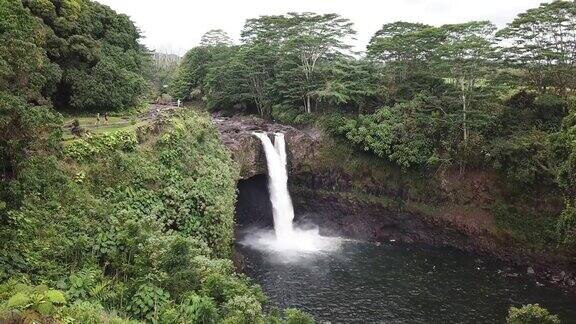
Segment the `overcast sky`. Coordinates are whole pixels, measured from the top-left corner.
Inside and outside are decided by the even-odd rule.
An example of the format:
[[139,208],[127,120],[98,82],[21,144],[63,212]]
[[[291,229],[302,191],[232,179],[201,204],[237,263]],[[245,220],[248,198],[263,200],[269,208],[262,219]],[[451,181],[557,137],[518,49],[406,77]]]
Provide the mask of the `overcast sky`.
[[337,13],[353,21],[358,38],[354,43],[356,50],[363,51],[371,36],[385,23],[399,21],[420,22],[435,25],[463,22],[473,20],[489,20],[502,27],[519,13],[548,1],[540,0],[327,0],[163,0],[96,0],[107,5],[118,12],[129,15],[143,33],[142,42],[151,49],[181,54],[199,43],[201,36],[210,29],[223,29],[236,41],[239,37],[240,31],[246,19],[257,17],[261,15],[281,14],[291,12]]

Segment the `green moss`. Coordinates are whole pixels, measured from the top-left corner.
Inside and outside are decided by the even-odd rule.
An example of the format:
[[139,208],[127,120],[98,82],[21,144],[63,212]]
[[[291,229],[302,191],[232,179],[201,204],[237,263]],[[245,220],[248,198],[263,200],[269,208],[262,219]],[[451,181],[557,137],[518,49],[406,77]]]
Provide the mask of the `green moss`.
[[530,248],[538,250],[555,245],[555,218],[548,215],[542,215],[529,208],[523,208],[505,203],[500,201],[495,203],[492,207],[492,212],[494,216],[496,228],[504,234],[508,235],[518,244]]

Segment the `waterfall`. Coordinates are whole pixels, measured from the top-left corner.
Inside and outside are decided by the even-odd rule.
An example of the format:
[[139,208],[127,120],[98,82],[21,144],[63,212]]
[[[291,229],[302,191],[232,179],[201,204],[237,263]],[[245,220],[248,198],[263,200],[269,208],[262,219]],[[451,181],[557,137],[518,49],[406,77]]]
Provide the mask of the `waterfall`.
[[302,258],[310,257],[314,254],[336,250],[339,246],[340,239],[333,237],[324,237],[319,234],[319,228],[312,224],[301,224],[297,226],[293,224],[294,216],[294,210],[288,189],[287,158],[284,135],[280,133],[274,133],[274,145],[266,133],[253,133],[262,143],[266,158],[268,171],[268,187],[272,209],[274,225],[274,230],[260,229],[250,230],[240,243],[264,251],[278,253],[278,262],[293,262]]
[[287,184],[288,177],[287,170],[287,158],[285,144],[284,133],[274,133],[274,143],[273,145],[268,135],[264,133],[254,133],[261,141],[264,149],[267,162],[268,174],[268,186],[272,207],[274,222],[274,227],[276,238],[279,242],[287,242],[294,237],[294,230],[293,226],[294,212]]

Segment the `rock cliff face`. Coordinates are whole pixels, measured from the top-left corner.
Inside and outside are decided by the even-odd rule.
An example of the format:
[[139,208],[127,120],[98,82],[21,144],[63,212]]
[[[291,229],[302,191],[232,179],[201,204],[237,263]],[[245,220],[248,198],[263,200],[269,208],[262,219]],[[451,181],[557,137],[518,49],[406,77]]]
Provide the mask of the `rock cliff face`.
[[[450,245],[464,247],[471,244],[464,242],[471,237],[483,241],[474,245],[480,250],[487,240],[482,240],[494,230],[490,215],[480,208],[470,208],[490,200],[487,180],[480,177],[469,179],[444,177],[440,184],[423,178],[421,183],[404,184],[403,175],[392,167],[384,165],[379,159],[365,160],[358,159],[359,152],[351,151],[343,152],[319,131],[311,127],[302,129],[269,122],[253,116],[214,117],[214,122],[220,133],[222,141],[229,149],[240,170],[240,181],[245,181],[266,174],[266,159],[260,142],[252,132],[281,132],[285,134],[289,168],[289,184],[297,214],[302,215],[322,226],[324,230],[363,240],[379,240],[390,239]],[[436,208],[431,206],[449,205],[453,207],[454,203],[465,205],[470,210],[466,215],[460,211],[464,208]],[[416,193],[414,187],[423,186],[423,191]],[[458,200],[449,196],[459,194]]]
[[300,169],[304,164],[308,164],[308,160],[314,158],[315,151],[315,147],[320,140],[320,133],[316,130],[312,128],[304,129],[297,129],[290,126],[267,122],[263,119],[252,116],[221,117],[215,116],[213,120],[219,131],[223,142],[230,150],[233,160],[240,166],[240,179],[247,179],[260,174],[266,174],[266,161],[260,140],[253,136],[253,132],[267,132],[269,133],[280,132],[285,134],[288,161],[289,173],[293,173]]

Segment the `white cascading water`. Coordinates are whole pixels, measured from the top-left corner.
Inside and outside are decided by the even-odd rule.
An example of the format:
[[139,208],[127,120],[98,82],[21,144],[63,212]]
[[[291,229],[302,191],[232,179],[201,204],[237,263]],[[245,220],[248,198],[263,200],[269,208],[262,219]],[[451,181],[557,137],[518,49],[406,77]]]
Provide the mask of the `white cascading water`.
[[248,233],[242,243],[258,249],[269,251],[282,252],[281,262],[289,262],[304,256],[299,252],[316,252],[336,249],[340,239],[320,236],[318,228],[308,229],[301,229],[293,224],[294,216],[294,211],[287,184],[288,180],[286,147],[284,133],[274,133],[274,145],[266,133],[253,133],[262,143],[267,161],[268,175],[268,186],[274,221],[274,231],[258,230]]
[[294,231],[293,227],[294,211],[287,184],[288,178],[286,164],[287,166],[287,159],[286,155],[284,133],[274,133],[274,145],[266,133],[254,133],[261,141],[264,149],[267,162],[268,172],[268,187],[273,210],[274,226],[277,240],[286,242],[293,238]]

